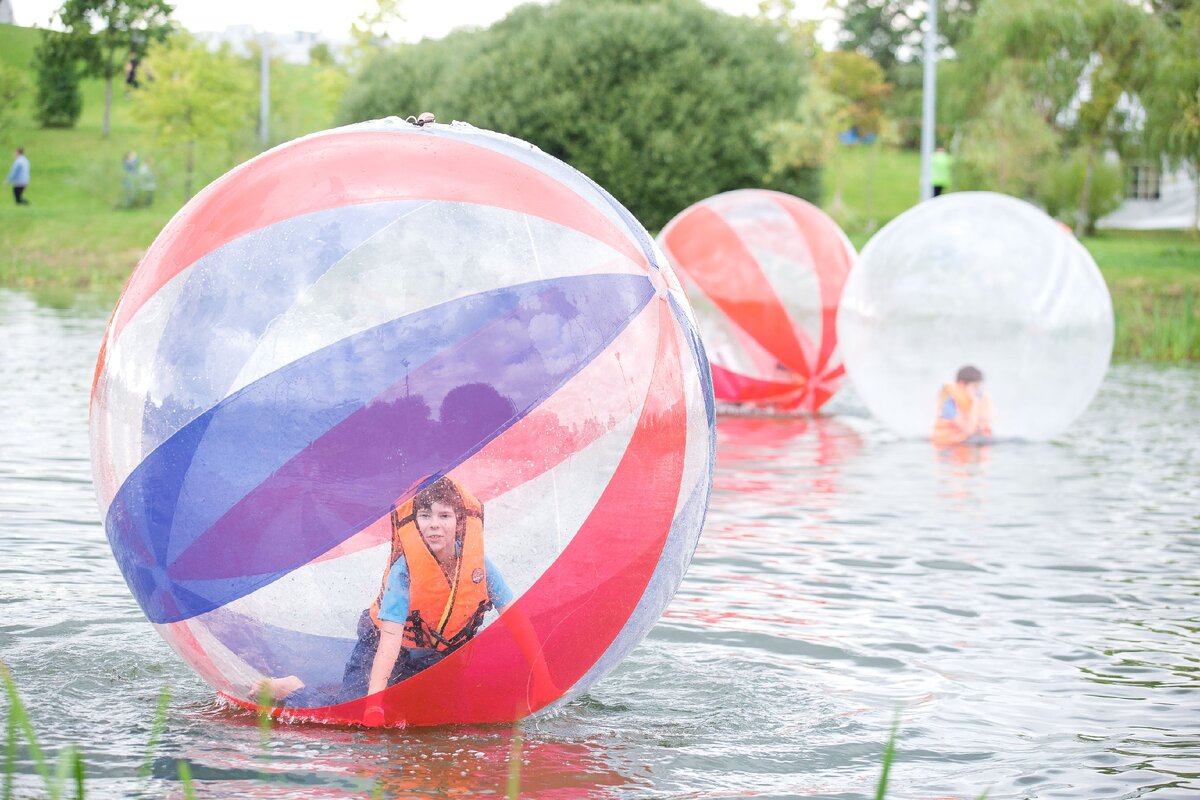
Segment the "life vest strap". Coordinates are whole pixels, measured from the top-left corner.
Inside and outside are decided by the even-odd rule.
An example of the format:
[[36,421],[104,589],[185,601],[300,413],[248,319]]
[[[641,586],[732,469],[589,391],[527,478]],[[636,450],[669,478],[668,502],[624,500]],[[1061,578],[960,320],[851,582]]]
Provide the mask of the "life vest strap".
[[462,646],[476,634],[481,626],[486,612],[492,608],[490,601],[481,601],[467,624],[451,637],[445,637],[421,617],[419,609],[413,611],[406,624],[404,635],[405,641],[415,648],[437,650],[444,653],[450,652]]

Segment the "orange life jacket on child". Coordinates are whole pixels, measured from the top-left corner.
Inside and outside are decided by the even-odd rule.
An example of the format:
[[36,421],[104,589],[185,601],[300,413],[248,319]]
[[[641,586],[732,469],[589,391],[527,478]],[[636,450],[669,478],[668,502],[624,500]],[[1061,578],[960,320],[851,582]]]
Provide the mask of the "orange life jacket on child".
[[[934,445],[940,447],[952,446],[963,443],[971,436],[979,435],[991,436],[990,420],[980,419],[978,429],[973,433],[967,434],[957,425],[957,420],[969,416],[975,398],[956,382],[943,385],[939,393],[938,400],[938,410],[931,438]],[[955,419],[944,419],[941,412],[947,399],[953,400],[957,413]]]
[[404,646],[448,652],[457,648],[474,636],[491,604],[488,593],[483,541],[483,504],[455,483],[466,508],[465,519],[459,521],[456,537],[459,556],[449,579],[419,534],[411,499],[392,510],[392,547],[380,592],[370,610],[377,628],[380,624],[379,611],[388,575],[398,558],[405,558],[410,580],[409,613],[403,633]]

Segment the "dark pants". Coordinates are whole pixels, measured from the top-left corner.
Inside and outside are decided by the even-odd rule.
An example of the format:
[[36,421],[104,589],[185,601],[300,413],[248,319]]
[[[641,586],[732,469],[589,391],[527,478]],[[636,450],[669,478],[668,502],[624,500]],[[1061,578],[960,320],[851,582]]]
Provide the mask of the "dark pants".
[[[370,674],[380,640],[379,632],[371,618],[369,610],[364,610],[360,616],[357,628],[357,641],[345,668],[341,685],[336,687],[307,686],[288,695],[283,704],[290,707],[313,707],[339,704],[367,696]],[[391,686],[433,665],[443,658],[443,654],[433,650],[402,648],[386,685]]]
[[23,199],[23,194],[25,190],[26,186],[19,186],[13,185],[13,192],[14,198],[17,204],[29,204],[28,200]]
[[932,185],[932,193],[934,197],[941,195],[944,191],[944,187],[940,185]]

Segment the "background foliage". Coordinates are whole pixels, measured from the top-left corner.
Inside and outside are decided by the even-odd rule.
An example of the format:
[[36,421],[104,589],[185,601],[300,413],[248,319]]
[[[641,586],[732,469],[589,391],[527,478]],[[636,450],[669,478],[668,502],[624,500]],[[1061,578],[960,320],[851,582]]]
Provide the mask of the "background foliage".
[[76,49],[68,35],[51,31],[43,31],[35,54],[37,83],[36,116],[40,126],[50,128],[69,128],[75,125],[82,110],[82,100],[79,87],[81,67]]
[[565,0],[552,6],[522,6],[489,30],[460,33],[387,52],[365,66],[342,107],[345,122],[390,114],[409,115],[432,109],[443,121],[454,118],[514,135],[575,166],[609,190],[648,227],[657,228],[690,203],[722,191],[767,183],[813,195],[816,186],[802,171],[812,163],[790,163],[768,179],[773,139],[764,133],[773,123],[796,118],[804,92],[806,68],[802,53],[772,23],[720,14],[693,0]]

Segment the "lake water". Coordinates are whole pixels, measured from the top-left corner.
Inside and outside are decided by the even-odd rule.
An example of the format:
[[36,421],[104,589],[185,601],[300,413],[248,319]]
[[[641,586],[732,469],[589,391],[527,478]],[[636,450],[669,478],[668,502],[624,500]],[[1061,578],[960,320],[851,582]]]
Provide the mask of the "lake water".
[[[76,302],[64,310],[40,306],[27,294],[0,290],[0,658],[11,668],[45,748],[83,747],[89,797],[183,796],[176,765],[185,760],[201,797],[327,798],[505,796],[513,763],[519,762],[520,796],[542,798],[873,797],[889,732],[899,727],[888,797],[1090,798],[1183,797],[1200,787],[1200,369],[1114,366],[1088,413],[1056,442],[999,446],[963,457],[940,457],[924,442],[897,441],[871,421],[851,397],[837,397],[828,416],[801,420],[721,418],[715,485],[706,529],[688,575],[665,617],[630,658],[585,697],[522,726],[386,731],[280,726],[263,738],[254,718],[225,708],[153,631],[127,590],[109,550],[92,494],[86,422],[88,391],[108,308],[104,302]],[[165,686],[173,694],[158,747],[147,757],[158,695]],[[27,758],[18,764],[17,796],[41,787]]]

